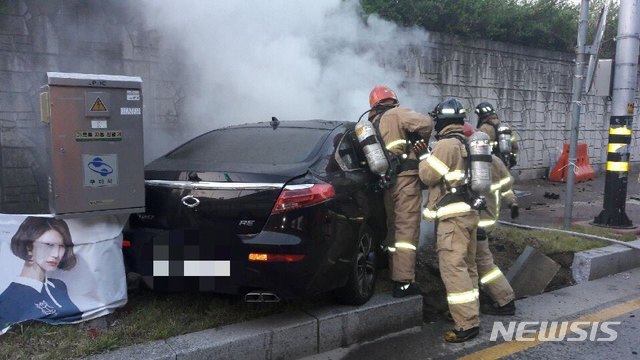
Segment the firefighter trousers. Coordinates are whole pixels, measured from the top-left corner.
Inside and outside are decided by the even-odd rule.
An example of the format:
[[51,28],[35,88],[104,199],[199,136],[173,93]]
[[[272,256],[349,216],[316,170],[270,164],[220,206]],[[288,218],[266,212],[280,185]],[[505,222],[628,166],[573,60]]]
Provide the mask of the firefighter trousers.
[[479,236],[477,243],[476,258],[477,268],[480,279],[480,287],[489,295],[493,302],[497,303],[499,306],[503,306],[515,299],[514,291],[506,278],[497,265],[494,264],[494,260],[488,244],[488,238]]
[[478,217],[477,213],[466,213],[466,214],[437,220],[437,249],[441,276],[446,289],[449,310],[455,323],[456,330],[467,330],[474,327],[479,326],[479,303],[478,274],[475,260],[476,254],[477,232]]
[[399,175],[395,184],[385,192],[385,207],[387,211],[387,225],[389,229],[387,239],[387,244],[389,249],[391,280],[401,282],[415,282],[415,269],[416,255],[419,239],[421,215],[422,192],[419,177],[415,175]]

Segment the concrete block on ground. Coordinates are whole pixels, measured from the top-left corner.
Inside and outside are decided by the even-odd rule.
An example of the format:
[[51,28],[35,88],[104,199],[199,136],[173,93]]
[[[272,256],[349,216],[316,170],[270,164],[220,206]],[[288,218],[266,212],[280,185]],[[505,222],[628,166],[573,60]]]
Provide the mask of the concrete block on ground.
[[[640,251],[621,245],[613,245],[605,247],[575,253],[572,265],[572,274],[576,283],[580,283],[596,279],[635,268],[640,267]],[[628,242],[636,246],[640,246],[640,239]]]
[[317,353],[317,345],[318,331],[316,319],[304,313],[296,311],[289,313],[275,315],[264,318],[183,335],[171,338],[166,341],[180,359],[295,359]]
[[132,360],[176,360],[176,354],[164,340],[135,345],[109,352],[104,354],[100,354],[86,358],[90,360],[119,360],[123,359]]
[[89,320],[80,324],[81,328],[88,331],[95,330],[102,331],[106,330],[114,323],[115,319],[115,314],[111,313],[99,317],[94,319]]
[[368,303],[357,308],[350,306],[329,306],[305,311],[318,319],[318,352],[322,353],[334,349],[351,345],[360,342],[377,338],[395,332],[422,325],[422,296],[414,296],[396,299],[389,294],[376,294]]
[[506,275],[507,280],[509,281],[515,293],[517,298],[540,294],[543,293],[546,287],[557,273],[561,266],[553,260],[537,250],[533,247],[527,246],[523,252],[511,267]]

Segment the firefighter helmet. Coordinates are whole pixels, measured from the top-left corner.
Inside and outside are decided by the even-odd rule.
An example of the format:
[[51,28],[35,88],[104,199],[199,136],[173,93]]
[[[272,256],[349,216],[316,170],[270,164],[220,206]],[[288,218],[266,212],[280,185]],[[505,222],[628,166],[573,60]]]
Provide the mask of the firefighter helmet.
[[384,100],[392,100],[396,103],[398,103],[398,99],[397,96],[393,90],[386,86],[377,86],[372,89],[370,93],[369,98],[370,107],[374,107]]
[[432,115],[437,121],[443,119],[464,119],[466,116],[466,110],[460,101],[454,98],[450,98],[436,105],[432,113]]
[[463,130],[465,137],[470,137],[476,130],[470,123],[466,122],[465,122],[463,126]]
[[446,127],[450,125],[463,125],[466,114],[466,110],[460,101],[454,98],[450,98],[438,104],[430,114],[434,118],[435,124],[434,129],[438,134]]
[[483,118],[489,115],[494,114],[495,114],[495,110],[494,106],[490,103],[486,102],[482,102],[476,106],[475,111],[479,118]]

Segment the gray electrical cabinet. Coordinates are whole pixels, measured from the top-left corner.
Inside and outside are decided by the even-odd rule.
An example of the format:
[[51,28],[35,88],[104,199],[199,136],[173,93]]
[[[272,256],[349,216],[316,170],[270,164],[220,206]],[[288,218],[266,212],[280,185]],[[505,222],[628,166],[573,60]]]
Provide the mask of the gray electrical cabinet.
[[141,86],[141,77],[47,72],[47,85],[43,86],[40,96],[41,110],[41,120],[49,126],[48,153],[50,157],[50,166],[48,178],[49,207],[51,213],[60,216],[72,216],[144,212],[143,112]]
[[607,97],[612,95],[612,91],[613,71],[614,61],[611,59],[600,59],[597,64],[593,81],[594,95],[599,96]]

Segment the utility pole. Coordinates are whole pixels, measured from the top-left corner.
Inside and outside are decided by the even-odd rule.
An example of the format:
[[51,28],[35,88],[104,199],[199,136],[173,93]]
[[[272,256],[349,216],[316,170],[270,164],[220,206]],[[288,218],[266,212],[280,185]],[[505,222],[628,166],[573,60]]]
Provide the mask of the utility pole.
[[588,24],[589,0],[582,0],[581,4],[579,22],[576,51],[576,58],[573,83],[572,104],[572,118],[570,130],[570,141],[569,154],[567,168],[567,180],[565,200],[564,225],[565,229],[569,228],[571,223],[573,204],[573,195],[576,166],[576,157],[581,108],[581,102],[584,86],[584,68],[586,49],[585,47]]
[[603,208],[602,212],[593,220],[595,225],[626,228],[634,226],[625,211],[629,163],[629,145],[631,141],[633,117],[635,110],[635,103],[639,49],[640,45],[640,0],[620,0],[618,19],[618,33],[616,39],[616,52],[614,68],[613,97],[609,133]]

